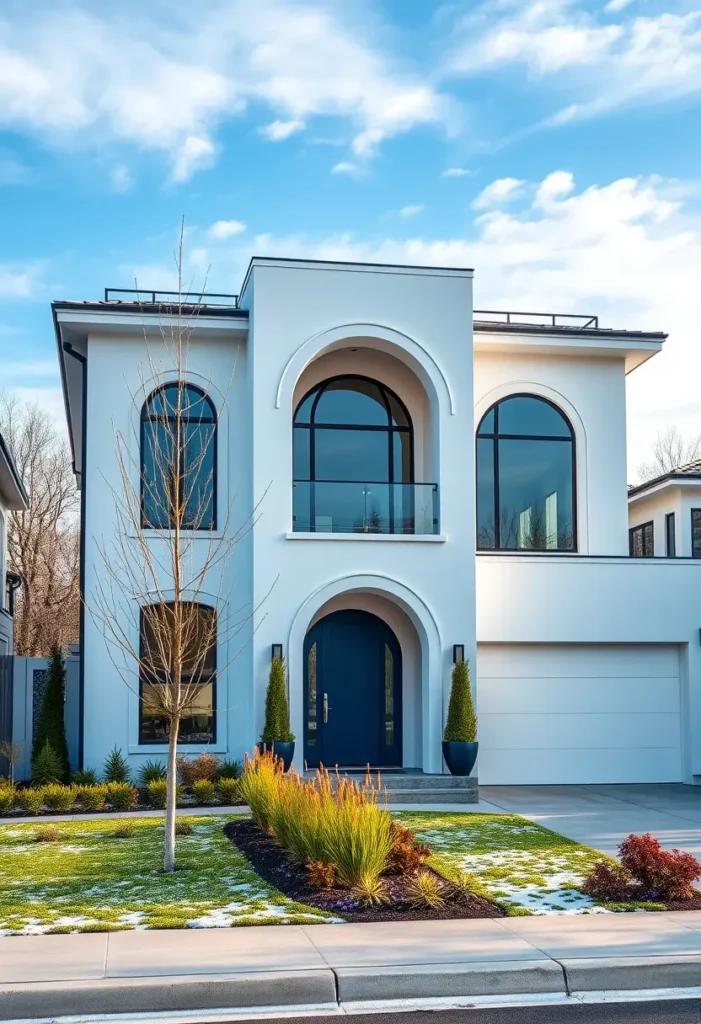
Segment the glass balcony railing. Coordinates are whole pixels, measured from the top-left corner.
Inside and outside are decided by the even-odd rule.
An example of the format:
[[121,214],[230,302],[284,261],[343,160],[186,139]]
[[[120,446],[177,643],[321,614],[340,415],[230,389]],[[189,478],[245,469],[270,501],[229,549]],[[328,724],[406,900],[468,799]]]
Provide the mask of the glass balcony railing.
[[364,534],[434,535],[439,533],[438,486],[432,483],[383,483],[344,481],[293,481],[293,532]]

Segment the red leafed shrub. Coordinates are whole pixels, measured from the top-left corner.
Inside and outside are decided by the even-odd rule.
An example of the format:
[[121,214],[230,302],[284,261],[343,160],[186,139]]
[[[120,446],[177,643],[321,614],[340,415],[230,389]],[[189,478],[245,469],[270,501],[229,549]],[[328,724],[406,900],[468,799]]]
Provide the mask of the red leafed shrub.
[[337,872],[336,865],[332,863],[325,863],[321,861],[308,862],[306,866],[307,877],[309,884],[316,888],[323,889],[333,888],[337,881]]
[[387,864],[387,870],[392,873],[408,876],[416,874],[425,859],[430,856],[430,846],[419,842],[413,832],[394,820],[391,826],[392,845]]
[[605,861],[599,861],[595,865],[581,887],[581,891],[585,894],[604,901],[621,902],[630,901],[636,899],[633,880],[629,871],[621,865]]
[[620,844],[619,851],[621,863],[634,877],[640,884],[647,897],[672,901],[693,899],[694,894],[692,882],[701,877],[701,863],[691,855],[678,850],[664,851],[659,842],[648,833],[641,836],[630,835]]

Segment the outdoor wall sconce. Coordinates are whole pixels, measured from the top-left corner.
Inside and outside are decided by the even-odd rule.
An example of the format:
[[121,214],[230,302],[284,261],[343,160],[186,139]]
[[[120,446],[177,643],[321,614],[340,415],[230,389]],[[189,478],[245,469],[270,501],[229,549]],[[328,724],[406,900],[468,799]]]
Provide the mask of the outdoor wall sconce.
[[464,644],[453,644],[453,664],[456,664],[464,662],[464,658],[465,650]]
[[283,655],[283,644],[272,644],[271,655],[271,660],[278,659],[282,659]]

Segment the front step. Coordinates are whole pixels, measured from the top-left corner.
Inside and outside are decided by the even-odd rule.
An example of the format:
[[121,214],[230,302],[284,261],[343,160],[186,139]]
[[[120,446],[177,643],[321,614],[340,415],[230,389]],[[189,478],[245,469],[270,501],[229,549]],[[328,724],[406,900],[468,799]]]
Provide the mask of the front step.
[[[383,774],[380,769],[379,774],[381,788],[386,794],[387,801],[392,804],[409,803],[425,803],[456,804],[475,803],[479,801],[478,779],[472,776],[464,777],[445,775],[432,775],[409,771]],[[362,783],[366,776],[363,772],[350,771],[346,772],[341,771],[340,775]],[[378,771],[371,772],[372,783],[376,786]],[[304,775],[309,778],[314,776],[314,772],[308,770]],[[332,784],[335,780],[335,775],[331,774]]]
[[473,788],[462,787],[451,789],[443,789],[439,790],[423,788],[415,789],[402,789],[394,791],[388,791],[386,795],[387,801],[390,805],[403,804],[452,804],[461,805],[478,803],[479,797],[477,786]]

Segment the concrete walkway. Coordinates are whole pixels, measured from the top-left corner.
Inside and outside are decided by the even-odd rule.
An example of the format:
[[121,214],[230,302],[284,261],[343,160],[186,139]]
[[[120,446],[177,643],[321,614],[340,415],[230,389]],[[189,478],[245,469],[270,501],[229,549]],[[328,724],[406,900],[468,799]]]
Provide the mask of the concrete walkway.
[[517,813],[559,833],[614,856],[619,844],[628,834],[650,832],[667,848],[678,847],[701,859],[701,787],[672,784],[644,785],[618,785],[479,787],[483,810]]
[[373,924],[256,927],[194,932],[153,931],[3,939],[0,961],[0,1020],[199,1010],[336,1010],[387,1001],[493,999],[520,997],[570,1000],[586,993],[695,987],[701,983],[701,912],[599,916]]

